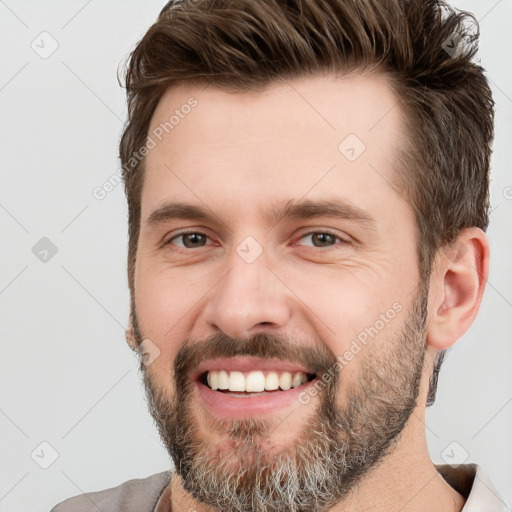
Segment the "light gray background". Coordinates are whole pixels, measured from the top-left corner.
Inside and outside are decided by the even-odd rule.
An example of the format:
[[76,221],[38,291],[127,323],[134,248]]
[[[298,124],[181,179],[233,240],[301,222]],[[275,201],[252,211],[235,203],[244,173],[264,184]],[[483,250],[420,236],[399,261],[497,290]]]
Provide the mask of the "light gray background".
[[[127,244],[127,210],[121,184],[99,201],[92,193],[118,171],[117,146],[125,114],[124,93],[116,81],[116,68],[156,17],[165,1],[48,1],[0,0],[0,157],[2,176],[0,195],[1,248],[0,253],[1,377],[0,400],[0,512],[47,511],[57,502],[82,492],[98,490],[168,469],[170,463],[146,409],[135,358],[123,340],[129,304],[125,267]],[[512,342],[512,276],[509,265],[512,258],[512,172],[512,72],[509,22],[512,18],[512,0],[458,1],[454,5],[474,12],[481,21],[481,58],[493,86],[497,108],[497,130],[493,166],[491,226],[489,232],[492,250],[491,273],[481,312],[471,329],[450,353],[441,375],[436,405],[429,411],[427,430],[432,459],[440,463],[447,454],[483,465],[508,506],[512,508]],[[36,258],[31,248],[43,237],[49,238],[59,251],[45,263]],[[59,44],[55,52],[45,60],[31,48],[32,40],[47,51],[53,43],[45,31]],[[39,466],[51,462],[52,450],[41,442],[49,443],[59,456],[47,470]]]

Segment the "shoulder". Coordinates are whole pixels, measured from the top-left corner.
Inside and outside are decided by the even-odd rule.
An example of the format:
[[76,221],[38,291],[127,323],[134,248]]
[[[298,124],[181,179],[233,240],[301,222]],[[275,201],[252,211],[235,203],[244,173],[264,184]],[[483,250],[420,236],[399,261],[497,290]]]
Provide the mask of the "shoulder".
[[171,479],[172,471],[166,471],[161,473],[155,474],[143,479],[135,479],[125,482],[118,486],[100,491],[85,493],[68,499],[56,505],[50,512],[95,512],[99,510],[103,512],[151,512],[154,508],[160,495]]

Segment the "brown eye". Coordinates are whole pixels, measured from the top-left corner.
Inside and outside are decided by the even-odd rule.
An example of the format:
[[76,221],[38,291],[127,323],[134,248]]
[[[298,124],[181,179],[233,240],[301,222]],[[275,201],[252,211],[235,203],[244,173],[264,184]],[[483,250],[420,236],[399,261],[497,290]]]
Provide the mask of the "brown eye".
[[[183,233],[174,237],[170,239],[168,243],[184,248],[191,249],[202,247],[206,244],[207,236],[201,233],[197,232],[191,232],[187,233]],[[181,239],[181,243],[176,243],[174,242]]]
[[335,245],[338,241],[344,244],[344,241],[338,236],[328,232],[322,232],[314,232],[308,233],[304,235],[300,238],[301,240],[305,239],[310,238],[312,244],[303,244],[306,245],[311,245],[314,247],[331,247]]

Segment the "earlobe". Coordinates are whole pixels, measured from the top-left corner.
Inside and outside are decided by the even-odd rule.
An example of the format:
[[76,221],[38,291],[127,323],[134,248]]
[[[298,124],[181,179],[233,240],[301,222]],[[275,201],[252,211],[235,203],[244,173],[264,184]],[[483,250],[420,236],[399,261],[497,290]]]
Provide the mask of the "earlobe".
[[131,349],[135,351],[137,348],[136,340],[132,324],[130,322],[125,332],[125,337],[127,342]]
[[432,298],[430,318],[427,330],[427,341],[429,345],[438,350],[446,349],[451,346],[464,335],[476,317],[480,306],[488,276],[489,256],[489,246],[487,236],[480,228],[469,228],[462,231],[454,242],[444,249],[439,251],[436,268],[431,277],[431,289],[436,290]]

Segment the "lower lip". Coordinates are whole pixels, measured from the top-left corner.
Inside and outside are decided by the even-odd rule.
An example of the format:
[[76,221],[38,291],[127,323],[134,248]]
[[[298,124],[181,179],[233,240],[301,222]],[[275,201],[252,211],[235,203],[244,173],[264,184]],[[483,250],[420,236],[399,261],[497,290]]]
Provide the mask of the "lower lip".
[[270,414],[278,410],[292,405],[299,406],[304,406],[299,400],[299,395],[308,389],[307,388],[315,382],[313,380],[291,389],[284,391],[263,392],[259,395],[245,396],[235,396],[213,390],[201,382],[197,381],[195,383],[198,394],[201,402],[204,403],[209,411],[216,416],[227,418],[231,418],[235,416],[239,418],[251,417],[259,415]]

